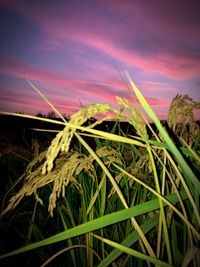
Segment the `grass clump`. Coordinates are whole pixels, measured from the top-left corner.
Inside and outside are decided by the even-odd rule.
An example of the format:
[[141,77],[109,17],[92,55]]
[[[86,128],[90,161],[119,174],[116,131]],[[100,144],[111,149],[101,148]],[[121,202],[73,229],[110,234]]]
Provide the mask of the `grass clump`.
[[[63,129],[58,132],[48,148],[33,159],[29,164],[22,177],[23,183],[20,190],[14,193],[2,215],[10,214],[19,207],[25,196],[35,195],[35,202],[33,212],[29,217],[29,228],[21,248],[2,254],[0,259],[5,261],[9,257],[37,249],[39,261],[44,267],[54,261],[63,266],[67,264],[71,266],[144,266],[153,264],[157,266],[198,266],[199,254],[200,225],[199,206],[200,184],[198,177],[199,173],[199,143],[195,141],[200,136],[199,125],[194,121],[193,109],[199,108],[199,103],[194,102],[187,96],[176,96],[172,102],[169,112],[168,121],[168,130],[163,127],[153,111],[128,75],[126,77],[130,83],[133,91],[144,109],[155,124],[157,130],[153,129],[144,116],[137,108],[132,106],[125,98],[117,97],[117,101],[121,107],[117,110],[106,104],[94,104],[84,108],[73,115],[68,122],[31,83],[32,86],[50,105],[62,121],[19,115],[62,125]],[[115,121],[112,128],[107,132],[96,130],[96,126],[111,118]],[[125,135],[120,125],[120,120],[125,120],[134,127],[135,133],[131,135]],[[106,116],[94,123],[82,126],[89,118],[112,110],[114,116]],[[48,230],[44,236],[42,222]],[[48,253],[44,250],[46,246],[53,249]],[[87,142],[88,138],[94,142]]]

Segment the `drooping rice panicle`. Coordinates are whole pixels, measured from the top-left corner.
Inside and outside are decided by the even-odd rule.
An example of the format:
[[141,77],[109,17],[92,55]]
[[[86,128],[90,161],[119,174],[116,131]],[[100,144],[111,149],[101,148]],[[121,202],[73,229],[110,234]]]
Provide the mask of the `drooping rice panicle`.
[[[74,134],[76,130],[75,128],[72,128],[68,125],[66,125],[65,128],[56,135],[47,151],[46,160],[43,167],[42,173],[45,174],[46,172],[50,172],[53,168],[53,164],[56,157],[58,156],[59,152],[65,151],[66,153],[69,151],[69,147]],[[103,113],[108,111],[111,110],[111,106],[107,104],[92,104],[80,110],[76,113],[72,115],[69,121],[69,123],[74,125],[75,126],[80,126],[90,118],[95,115]]]

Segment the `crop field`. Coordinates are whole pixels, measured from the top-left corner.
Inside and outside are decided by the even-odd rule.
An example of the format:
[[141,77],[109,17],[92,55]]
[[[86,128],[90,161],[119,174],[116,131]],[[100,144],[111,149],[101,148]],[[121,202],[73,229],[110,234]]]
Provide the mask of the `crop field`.
[[[15,120],[35,121],[35,126],[29,131],[30,137],[26,137],[27,132],[21,132],[18,140],[19,144],[14,143],[12,136],[1,136],[0,145],[1,186],[0,249],[0,266],[39,266],[74,266],[101,267],[110,266],[114,267],[149,266],[199,266],[200,258],[199,244],[200,240],[200,133],[199,123],[195,121],[193,111],[200,108],[200,103],[194,101],[188,96],[176,95],[171,104],[167,120],[161,123],[141,93],[129,77],[130,94],[135,94],[141,106],[134,106],[124,97],[115,97],[119,105],[118,110],[106,104],[93,104],[81,109],[67,120],[47,99],[32,83],[31,85],[51,107],[58,119],[42,116],[30,116],[23,114],[3,114]],[[102,115],[99,120],[89,120],[97,115]],[[13,125],[9,125],[11,131],[15,131]],[[152,122],[147,122],[146,113]]]

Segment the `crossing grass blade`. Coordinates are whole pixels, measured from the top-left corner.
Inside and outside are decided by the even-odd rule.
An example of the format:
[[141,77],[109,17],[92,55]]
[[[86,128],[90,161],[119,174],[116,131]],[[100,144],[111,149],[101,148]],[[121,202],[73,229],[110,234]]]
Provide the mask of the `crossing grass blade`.
[[[118,257],[124,252],[119,249],[116,248],[103,260],[102,261],[97,267],[105,267],[110,266],[110,264],[118,258]],[[159,217],[158,214],[149,219],[140,226],[145,235],[146,234],[150,231],[155,228],[159,221]],[[139,237],[137,232],[135,231],[130,234],[123,240],[121,244],[127,247],[129,247],[133,245],[134,243],[138,241]]]
[[115,247],[116,249],[121,250],[121,251],[131,255],[131,256],[136,257],[140,259],[145,260],[148,262],[154,263],[156,266],[169,267],[173,267],[173,265],[167,263],[156,258],[151,257],[143,254],[143,253],[140,252],[123,245],[116,242],[114,242],[106,238],[103,238],[99,236],[95,235],[93,236],[100,240],[106,243],[111,246]]
[[176,212],[177,214],[186,224],[193,232],[196,236],[199,241],[200,237],[200,233],[198,231],[186,217],[174,206],[168,200],[168,199],[161,195],[155,190],[153,189],[149,186],[143,182],[132,175],[128,173],[120,167],[115,164],[114,164],[116,168],[118,168],[120,170],[129,177],[136,181],[140,184],[147,188],[150,191],[159,198],[159,204],[161,200]]
[[153,121],[155,124],[160,134],[161,134],[168,145],[170,150],[174,155],[179,163],[182,169],[185,174],[185,178],[190,189],[190,191],[193,195],[194,198],[195,196],[195,192],[198,192],[198,195],[200,195],[200,182],[194,174],[193,172],[179,151],[176,146],[171,139],[166,131],[161,124],[160,120],[158,118],[152,109],[139,90],[132,80],[127,72],[126,71],[126,75],[131,85],[131,86],[143,107],[146,112]]
[[[135,217],[155,210],[159,209],[159,203],[158,199],[154,199],[149,201],[127,209],[120,211],[115,212],[93,220],[67,230],[40,241],[31,244],[18,249],[7,253],[2,255],[0,255],[0,259],[26,252],[40,247],[49,245],[77,236],[90,232],[92,232],[104,227],[129,219],[134,216]],[[171,194],[166,196],[166,200],[170,201],[170,203],[177,203],[178,199],[175,194]],[[182,199],[187,199],[186,193],[180,192]],[[165,207],[166,205],[164,202],[163,204]]]

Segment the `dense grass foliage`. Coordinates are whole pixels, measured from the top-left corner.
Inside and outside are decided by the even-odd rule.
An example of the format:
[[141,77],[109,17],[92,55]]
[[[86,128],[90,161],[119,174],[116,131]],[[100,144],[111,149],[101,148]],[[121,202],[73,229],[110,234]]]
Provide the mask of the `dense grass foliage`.
[[[188,96],[176,96],[172,102],[168,119],[165,123],[161,124],[151,108],[132,81],[128,78],[133,90],[142,106],[154,124],[149,124],[144,115],[126,99],[117,97],[120,106],[119,111],[106,104],[94,104],[82,109],[76,113],[68,120],[61,115],[35,87],[31,84],[34,89],[49,103],[60,120],[43,117],[34,117],[22,114],[18,116],[34,119],[43,123],[49,123],[60,126],[57,131],[54,126],[46,135],[47,143],[43,145],[44,132],[38,129],[31,142],[31,149],[25,148],[30,155],[26,158],[18,151],[15,155],[16,160],[19,156],[22,163],[17,171],[18,161],[12,159],[11,172],[5,187],[6,191],[2,199],[1,228],[1,251],[0,262],[2,266],[14,266],[17,262],[26,266],[135,266],[198,266],[200,255],[199,251],[200,227],[199,205],[200,187],[199,175],[200,171],[200,133],[199,126],[195,121],[193,115],[193,109],[199,108],[199,103],[194,102]],[[102,119],[89,121],[88,119],[98,114],[104,114]],[[105,116],[108,111],[113,111],[113,116]],[[106,121],[113,119],[112,124]],[[5,157],[2,152],[1,161]],[[21,168],[25,168],[23,175]]]

